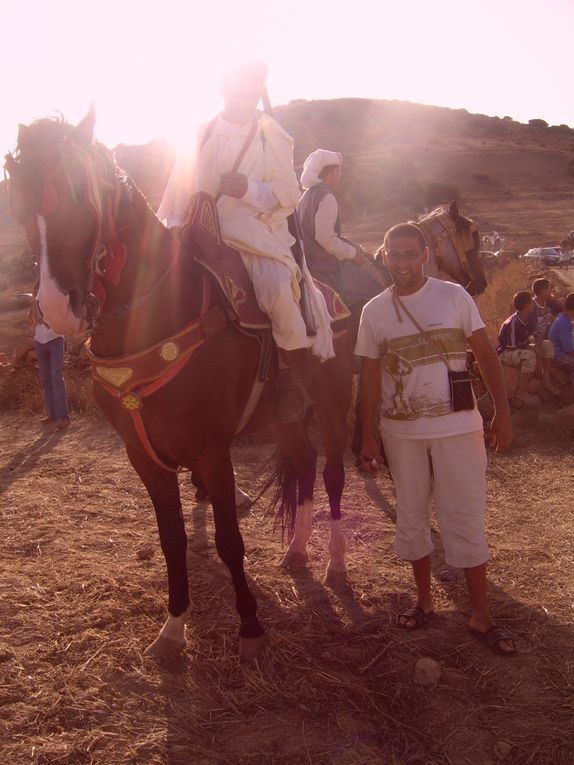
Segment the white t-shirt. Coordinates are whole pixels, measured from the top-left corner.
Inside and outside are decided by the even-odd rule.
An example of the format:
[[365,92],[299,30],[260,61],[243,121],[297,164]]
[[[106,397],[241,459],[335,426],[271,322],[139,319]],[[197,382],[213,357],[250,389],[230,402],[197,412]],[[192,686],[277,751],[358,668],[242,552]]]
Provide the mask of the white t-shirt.
[[483,429],[482,419],[478,409],[452,412],[447,368],[435,348],[435,342],[447,360],[452,371],[463,371],[466,367],[466,339],[475,331],[485,326],[473,300],[460,285],[428,277],[423,287],[414,294],[400,297],[402,301],[434,343],[429,343],[401,308],[399,320],[391,287],[371,300],[363,310],[355,352],[359,356],[382,360],[381,430],[404,438],[423,439],[457,435]]
[[34,340],[42,344],[45,344],[53,340],[63,336],[55,332],[43,322],[36,323],[35,329]]

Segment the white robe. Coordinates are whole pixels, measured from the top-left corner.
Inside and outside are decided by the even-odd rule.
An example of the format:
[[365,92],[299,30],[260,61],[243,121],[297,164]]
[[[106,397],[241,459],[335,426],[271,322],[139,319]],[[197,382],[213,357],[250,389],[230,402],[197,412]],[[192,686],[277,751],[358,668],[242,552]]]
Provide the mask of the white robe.
[[[239,250],[252,280],[259,305],[270,317],[274,339],[279,347],[289,350],[310,346],[315,355],[324,361],[334,355],[329,317],[323,296],[314,286],[306,266],[300,271],[290,250],[294,241],[288,230],[287,218],[294,210],[300,194],[293,166],[293,142],[289,135],[271,117],[263,116],[258,120],[256,133],[247,150],[237,171],[248,177],[248,192],[240,199],[222,195],[216,204],[223,241]],[[192,194],[202,190],[216,198],[222,173],[231,171],[250,131],[252,124],[238,125],[218,117],[206,140],[207,124],[199,130],[197,147],[193,155],[179,160],[172,171],[157,215],[170,226],[181,225]],[[307,336],[299,305],[300,292],[299,281],[303,278],[308,288],[309,302],[317,330],[315,337]]]

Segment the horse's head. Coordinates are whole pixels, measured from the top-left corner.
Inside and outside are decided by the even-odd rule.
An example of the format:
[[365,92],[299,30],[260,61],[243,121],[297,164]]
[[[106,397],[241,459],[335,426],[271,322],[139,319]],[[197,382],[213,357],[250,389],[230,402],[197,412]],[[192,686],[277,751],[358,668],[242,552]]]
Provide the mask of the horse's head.
[[58,119],[43,119],[19,129],[16,155],[7,155],[5,168],[10,175],[11,211],[25,228],[28,239],[39,260],[40,270],[38,298],[43,315],[48,325],[61,334],[72,334],[84,331],[92,324],[99,310],[99,304],[92,292],[94,271],[106,247],[105,240],[119,195],[115,164],[109,152],[93,140],[94,116],[93,108],[76,127]]
[[450,205],[440,206],[419,220],[416,225],[423,231],[438,270],[465,287],[471,295],[478,295],[485,291],[487,283],[479,253],[480,247],[479,229],[476,223],[459,212],[457,203],[453,201]]

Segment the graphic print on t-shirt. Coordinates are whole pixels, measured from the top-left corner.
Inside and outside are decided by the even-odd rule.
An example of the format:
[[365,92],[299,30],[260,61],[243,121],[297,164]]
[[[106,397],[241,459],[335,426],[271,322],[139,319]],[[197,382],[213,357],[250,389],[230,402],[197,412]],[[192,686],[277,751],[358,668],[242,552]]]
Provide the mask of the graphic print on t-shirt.
[[[393,392],[390,396],[390,406],[383,407],[382,416],[394,420],[413,420],[423,417],[439,417],[451,413],[450,398],[437,397],[437,386],[432,384],[430,378],[428,383],[414,387],[409,385],[409,379],[416,367],[435,365],[434,374],[443,374],[447,381],[447,368],[437,351],[436,345],[448,362],[465,361],[466,355],[466,343],[463,331],[457,328],[443,328],[427,332],[428,340],[419,333],[392,339],[389,343],[387,352],[383,358],[383,370],[385,377],[393,382]],[[449,386],[445,385],[443,390],[447,391]]]

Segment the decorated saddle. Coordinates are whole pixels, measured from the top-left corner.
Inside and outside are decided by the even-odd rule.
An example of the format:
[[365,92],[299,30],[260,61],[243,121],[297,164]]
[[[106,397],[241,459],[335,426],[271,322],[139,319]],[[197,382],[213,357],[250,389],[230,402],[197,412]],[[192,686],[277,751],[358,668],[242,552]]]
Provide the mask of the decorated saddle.
[[[198,192],[192,199],[188,209],[182,243],[183,252],[193,251],[195,260],[201,264],[213,277],[220,287],[232,314],[232,318],[242,327],[246,329],[262,330],[270,328],[269,318],[258,306],[251,281],[238,251],[222,241],[215,202],[211,196],[204,192]],[[332,323],[346,318],[351,314],[335,290],[314,278],[314,283],[324,296]]]

